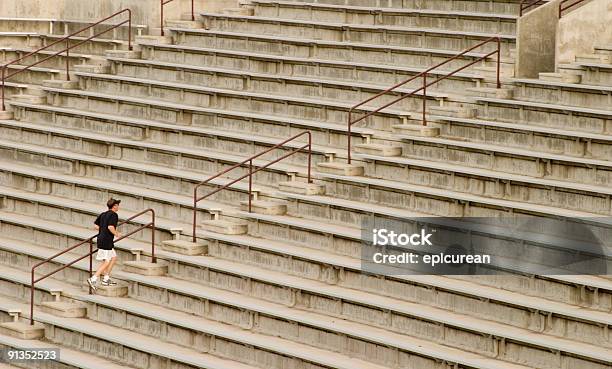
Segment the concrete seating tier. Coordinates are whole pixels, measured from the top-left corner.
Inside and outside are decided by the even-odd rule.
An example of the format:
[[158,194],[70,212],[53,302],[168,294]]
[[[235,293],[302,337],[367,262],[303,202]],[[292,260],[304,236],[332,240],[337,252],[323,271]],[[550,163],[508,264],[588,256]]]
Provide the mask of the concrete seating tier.
[[[373,83],[396,84],[428,69],[424,67],[396,66],[366,62],[352,62],[300,57],[287,57],[260,53],[213,49],[186,45],[144,45],[143,50],[143,58],[157,62],[164,62],[175,63],[179,65],[207,66],[217,68],[240,70],[261,73],[277,74],[297,77],[300,76],[341,80],[361,81],[365,83]],[[485,78],[481,75],[470,73],[456,73],[455,77],[448,80],[452,82],[456,80],[468,80],[479,81]]]
[[[207,347],[201,342],[196,342],[190,348],[171,342],[160,343],[158,339],[135,332],[131,329],[116,328],[109,325],[81,318],[59,318],[47,313],[39,312],[38,322],[45,325],[45,340],[50,342],[53,346],[70,349],[111,360],[123,367],[132,367],[144,369],[161,362],[180,368],[190,369],[201,368],[210,368],[229,369],[233,368],[248,369],[258,368],[258,366],[244,364],[207,353]],[[17,305],[25,311],[27,305],[11,299],[4,298],[0,300],[0,310],[5,312]]]
[[[478,169],[461,171],[456,169],[449,173],[462,173],[467,182],[459,182],[458,177],[450,181],[451,177],[447,177],[446,181],[440,183],[440,171],[445,172],[444,168],[429,169],[431,160],[424,161],[414,160],[402,161],[405,159],[378,157],[369,157],[361,159],[373,163],[366,167],[366,174],[372,177],[386,178],[406,183],[406,178],[416,186],[407,185],[405,189],[407,195],[416,191],[424,194],[423,189],[419,185],[432,186],[448,190],[450,185],[461,192],[468,192],[478,196],[470,198],[493,205],[497,200],[487,200],[481,196],[504,199],[503,207],[509,205],[508,201],[518,201],[511,207],[519,210],[526,199],[524,191],[532,191],[527,201],[543,205],[552,203],[558,206],[578,210],[583,210],[584,201],[589,201],[591,212],[609,214],[609,205],[606,199],[601,197],[601,193],[605,193],[607,189],[596,186],[579,186],[566,182],[550,180],[548,182],[524,176],[505,176],[501,171],[495,172],[484,168]],[[150,144],[132,140],[118,139],[114,140],[114,149],[111,149],[105,141],[107,137],[89,133],[79,133],[67,130],[67,127],[92,130],[92,128],[81,127],[79,118],[74,124],[74,118],[64,115],[57,115],[58,110],[52,110],[53,115],[36,113],[44,109],[38,106],[29,107],[22,105],[26,112],[18,115],[28,121],[39,122],[35,124],[6,122],[3,126],[7,137],[13,137],[17,141],[25,139],[23,134],[32,134],[37,135],[36,131],[41,131],[41,137],[46,137],[50,133],[54,135],[60,135],[66,138],[73,137],[71,140],[79,143],[72,150],[78,149],[98,155],[102,154],[110,158],[144,162],[148,160],[159,164],[176,166],[190,156],[195,158],[200,156],[193,150],[183,149],[179,157],[175,154],[178,150],[167,145],[180,137],[183,143],[191,142],[200,147],[205,147],[211,150],[218,150],[244,154],[245,150],[256,152],[252,145],[252,138],[228,133],[227,138],[222,135],[217,138],[225,138],[225,143],[214,138],[213,131],[195,128],[190,131],[185,128],[172,135],[174,139],[167,137],[168,131],[177,129],[166,123],[158,123],[156,128],[161,129],[158,134],[150,129],[156,129],[155,125],[147,124],[143,127],[140,121],[134,120],[123,123],[120,130],[117,126],[115,132],[125,137],[126,135],[133,139],[135,135],[142,138],[146,131],[151,139],[160,143]],[[548,158],[554,162],[550,177],[555,178],[555,170],[564,173],[560,168],[569,168],[569,164],[573,161],[575,170],[579,174],[581,165],[600,165],[605,172],[607,165],[605,161],[586,160],[574,159],[550,154]],[[505,161],[504,155],[513,154],[512,158],[521,153],[525,156],[529,151],[516,149],[503,152],[499,148],[495,150],[501,155],[497,157],[498,165],[503,165]],[[417,142],[427,145],[445,143],[451,147],[455,143],[445,139],[419,138]],[[523,210],[528,212],[532,211],[549,213],[554,212],[554,208],[524,206]],[[64,139],[57,141],[51,141],[47,143],[59,149],[72,146]],[[492,182],[487,186],[487,175],[492,175],[510,183],[503,184]],[[545,163],[539,164],[534,161],[534,177],[538,174],[540,170],[550,170]],[[453,214],[458,211],[462,212],[463,206],[453,206],[449,207],[444,206],[446,214]],[[158,156],[144,152],[139,153],[138,147],[150,146],[149,150],[155,150],[159,152]],[[315,146],[315,154],[319,155],[320,161],[330,148],[324,148],[317,150]],[[413,174],[406,177],[404,171],[397,171],[398,166],[413,169]],[[426,145],[419,149],[413,144],[404,150],[412,150],[417,153],[421,150],[426,150]],[[110,133],[103,122],[99,122],[95,125],[91,120],[92,127],[98,126],[106,132]],[[45,126],[49,119],[61,128],[51,129]],[[480,178],[482,186],[475,186],[469,182],[475,177]],[[478,149],[479,145],[463,143],[466,149]],[[237,140],[246,140],[246,147],[236,146]],[[266,178],[275,178],[275,182],[282,181],[285,174],[281,172],[280,176]],[[423,178],[418,174],[424,171],[429,172],[431,177]],[[389,189],[390,200],[393,193],[397,193],[398,188]],[[202,141],[197,134],[209,136],[208,140]],[[272,144],[271,140],[264,137],[262,144]],[[213,172],[215,167],[209,164],[206,168]],[[110,118],[113,116],[101,116],[98,113],[97,118]],[[575,208],[575,202],[580,202],[581,206]],[[551,189],[563,190],[561,192],[550,191]],[[555,198],[563,202],[557,204]],[[182,164],[190,167],[194,164]],[[543,184],[548,186],[541,190]],[[133,127],[138,123],[141,127]],[[208,160],[215,157],[209,155]],[[356,186],[360,187],[356,178]],[[382,198],[377,201],[386,202]],[[299,171],[304,174],[304,168]],[[538,155],[531,153],[534,158]],[[438,207],[433,205],[432,210]],[[480,149],[485,149],[481,144]],[[348,179],[349,183],[354,180]],[[22,133],[25,128],[27,132]],[[335,152],[342,155],[342,152]],[[450,196],[449,201],[453,202]]]
[[591,85],[582,83],[569,83],[549,81],[537,79],[514,79],[513,82],[519,87],[514,90],[514,98],[527,101],[543,102],[552,104],[576,106],[599,109],[609,109],[612,104],[612,88],[610,85],[606,86]]
[[[349,24],[335,22],[305,21],[271,17],[243,16],[236,16],[223,14],[203,13],[202,15],[206,28],[234,32],[275,35],[282,34],[292,37],[318,38],[333,41],[345,41],[375,44],[387,44],[395,46],[405,46],[433,48],[461,51],[497,34],[493,33],[458,31],[435,28],[405,27],[399,26],[377,25]],[[503,34],[501,46],[504,55],[508,54],[515,41],[515,36]],[[488,46],[483,46],[482,51],[492,51],[494,47]]]
[[[355,84],[321,80],[309,80],[305,78],[275,78],[271,75],[255,75],[248,79],[236,73],[225,76],[219,73],[212,77],[203,76],[183,75],[187,81],[176,82],[151,80],[147,78],[131,77],[120,75],[87,74],[77,72],[83,90],[96,91],[103,93],[118,91],[129,96],[151,96],[131,91],[140,90],[142,86],[150,86],[151,91],[160,91],[161,99],[171,101],[177,101],[170,90],[175,90],[177,94],[182,93],[185,97],[184,101],[191,104],[194,100],[188,96],[199,92],[198,96],[214,92],[218,101],[223,95],[238,94],[245,94],[258,100],[263,100],[261,94],[267,91],[270,100],[280,96],[311,99],[320,99],[322,105],[329,101],[333,110],[338,103],[347,106],[344,102],[358,99],[385,90],[381,85]],[[418,93],[412,98],[408,98],[394,108],[389,110],[397,112],[403,109],[413,109],[422,99],[422,93]],[[435,91],[427,96],[433,105],[439,105],[449,95]],[[403,89],[381,99],[380,104],[387,103],[399,97],[403,93],[410,92],[414,89]],[[365,107],[374,110],[376,106],[370,106]],[[203,88],[198,82],[207,84]],[[232,101],[227,102],[231,107]]]
[[515,34],[517,15],[511,15],[487,13],[423,9],[389,8],[353,6],[306,2],[298,2],[271,0],[256,0],[248,3],[253,6],[254,15],[264,17],[280,17],[286,19],[295,19],[313,21],[339,22],[350,24],[383,25],[451,29],[463,31],[480,32],[493,32],[503,34]]
[[[45,361],[33,361],[28,367],[38,369],[46,369],[51,365],[62,365],[63,368],[70,369],[101,369],[105,368],[114,369],[136,369],[133,366],[121,365],[107,359],[63,346],[53,345],[49,342],[43,341],[30,340],[26,341],[11,337],[6,335],[0,334],[0,348],[5,349],[19,349],[23,350],[30,349],[57,349],[61,350],[61,356],[52,364]],[[19,367],[3,363],[0,363],[0,369],[17,369]],[[6,317],[6,311],[2,313]]]
[[[160,300],[158,296],[158,292],[154,292],[151,288],[155,288],[159,289],[159,288],[156,284],[156,278],[145,278],[147,279],[140,278],[140,280],[138,280],[139,284],[137,287],[133,287],[133,285],[130,289],[130,294],[138,295],[137,297],[133,296],[131,296],[137,299],[143,299],[148,302],[158,304],[162,301],[162,304],[166,304],[165,299]],[[202,261],[208,257],[200,257],[192,258],[194,257],[190,258],[185,258],[180,262],[183,263],[194,263],[195,261],[194,267],[200,261]],[[181,290],[181,284],[182,283],[169,281],[165,283],[166,288],[170,288],[174,290],[173,292],[177,290]],[[225,263],[221,262],[222,261],[217,262],[213,262],[213,260],[210,260],[210,261],[206,263],[208,269],[209,267],[218,268]],[[304,300],[300,301],[301,299],[305,299],[307,298],[306,291],[304,291],[299,295],[301,296],[297,303],[296,307],[301,305],[307,302]],[[124,279],[125,279],[127,275],[130,280],[129,282],[132,283],[134,277],[139,278],[139,277],[134,275],[131,277],[129,277],[129,273],[118,273],[119,278]],[[182,304],[183,308],[180,310],[184,310],[186,308],[184,304],[185,304],[185,298],[189,296],[189,295],[193,295],[195,290],[191,289],[189,293],[185,296],[185,292],[182,292],[183,296],[184,296],[182,300],[183,300]],[[256,268],[243,268],[247,274],[251,274],[253,279],[254,275],[251,273],[256,273]],[[171,275],[175,273],[179,273],[178,279],[179,278],[185,278],[185,273],[181,274],[181,270],[183,270],[182,268],[171,272]],[[317,325],[321,325],[326,320],[322,317],[316,319],[311,321],[311,324],[313,324],[312,322],[318,322]],[[190,268],[191,271],[189,279],[197,278],[200,282],[199,278],[203,278],[198,275],[191,274],[193,273],[193,268]],[[30,248],[26,248],[28,249],[30,253],[36,254],[37,252],[36,250],[42,248],[34,246],[36,247]],[[268,273],[268,277],[265,279],[268,279],[268,283],[269,283],[276,278],[272,272],[272,274]],[[208,296],[215,296],[213,297],[208,297],[208,299],[214,298],[215,300],[218,299],[218,296],[223,296],[223,294],[221,293],[217,293],[215,294],[211,294]],[[294,288],[298,288],[298,285],[295,285],[295,282],[299,284],[298,279],[291,278],[292,282]],[[253,280],[253,288],[258,289],[257,284],[254,283],[260,283],[264,281],[257,280],[257,281]],[[221,315],[225,317],[225,321],[228,318],[227,309],[225,309],[224,314]],[[304,318],[303,319],[304,314],[302,313],[300,314],[301,318],[297,318],[297,316],[296,315],[294,319],[300,319],[302,322]],[[343,329],[342,325],[338,326],[336,326],[335,330],[339,330],[342,331]],[[268,306],[261,303],[260,303],[256,306],[259,306],[259,309],[261,312],[262,306]],[[317,294],[325,293],[322,289],[317,289]],[[161,252],[161,258],[165,258],[167,254],[163,252]],[[105,300],[108,300],[106,299],[102,299],[102,298],[97,301],[101,301],[102,304],[105,304]],[[352,299],[358,298],[356,294],[353,291],[353,295]],[[598,350],[594,347],[589,348],[595,352]],[[271,297],[266,294],[265,293],[264,299]],[[213,282],[213,284],[217,284],[222,281],[218,279],[218,282]],[[241,324],[244,324],[245,320],[241,318]],[[203,290],[201,286],[196,290],[201,291]],[[341,291],[336,288],[336,290],[338,290],[335,294],[337,295]],[[366,299],[363,301],[372,301],[371,297],[370,299]],[[402,350],[406,350],[406,346],[405,343]],[[402,342],[406,342],[408,340],[403,338]],[[314,306],[311,306],[309,310],[313,310]],[[85,268],[84,262],[81,267],[81,268]],[[160,279],[164,280],[164,277],[159,277],[158,280]],[[168,303],[172,304],[172,298],[171,300],[166,303]],[[204,287],[204,293],[205,295],[206,293],[206,289]],[[551,338],[546,338],[549,342],[550,342]],[[178,256],[178,260],[179,259],[183,258],[180,256]],[[176,304],[172,307],[177,308]],[[145,283],[146,287],[141,284]],[[244,305],[242,305],[242,309],[244,309]],[[269,313],[267,312],[263,312],[263,314]],[[242,293],[247,292],[245,291],[241,291]],[[372,324],[372,321],[367,323]],[[314,291],[314,290],[310,292],[311,293],[315,292]],[[115,305],[115,307],[120,307],[117,305]],[[188,311],[192,313],[195,311]],[[585,365],[589,365],[592,363],[589,363]],[[236,304],[235,301],[232,305]],[[301,287],[302,290],[305,287]],[[231,323],[227,321],[225,322],[227,323]],[[235,325],[238,322],[234,322]],[[552,339],[553,342],[556,339]],[[212,301],[210,304],[213,305]],[[187,271],[187,269],[186,269],[183,271]],[[276,302],[279,303],[283,303],[281,302]],[[576,360],[574,359],[569,359],[572,360]],[[184,290],[182,291],[186,291],[188,290]],[[212,310],[214,311],[214,307]],[[236,301],[236,299],[233,300]],[[315,310],[317,310],[316,307]],[[525,337],[524,334],[523,337]],[[281,276],[280,274],[279,277]],[[168,287],[171,286],[173,287]],[[201,293],[203,292],[198,292]],[[383,303],[385,302],[380,302]],[[208,302],[207,305],[208,307]],[[402,304],[405,305],[407,304]],[[441,313],[443,312],[438,312]],[[377,359],[372,359],[375,360]]]
[[474,142],[494,142],[504,146],[527,148],[531,150],[588,158],[599,158],[604,159],[609,157],[610,136],[606,131],[602,131],[603,126],[585,127],[581,130],[562,129],[558,121],[534,122],[521,121],[515,122],[497,121],[478,118],[466,118],[444,115],[429,115],[429,123],[440,128],[442,136],[464,138]]
[[[136,118],[141,117],[169,123],[177,123],[190,124],[193,114],[184,113],[206,112],[207,106],[252,113],[263,114],[275,113],[277,117],[292,119],[305,118],[309,120],[320,120],[326,123],[346,125],[348,111],[351,106],[345,102],[324,99],[287,97],[259,92],[245,92],[220,88],[198,87],[182,84],[173,84],[143,80],[122,84],[118,82],[130,77],[124,77],[117,81],[95,77],[95,83],[89,83],[97,92],[51,88],[42,88],[47,91],[50,104],[57,106],[77,106],[92,111],[123,114]],[[377,124],[389,126],[403,123],[402,110],[389,109],[384,112],[377,113]],[[422,101],[416,97],[408,101],[415,106]],[[131,90],[136,97],[125,96]],[[376,109],[367,107],[366,111]],[[173,101],[182,101],[179,105]]]
[[[324,219],[325,224],[318,221],[302,219],[294,219],[283,217],[277,217],[273,218],[254,215],[243,214],[244,217],[250,217],[257,221],[251,231],[255,235],[268,238],[273,237],[279,232],[270,232],[272,226],[279,225],[284,228],[293,227],[292,233],[293,237],[288,235],[279,239],[277,235],[275,243],[279,246],[263,246],[270,245],[270,240],[253,244],[252,242],[247,242],[248,250],[254,247],[257,249],[263,249],[267,252],[271,252],[278,257],[285,258],[284,253],[288,252],[296,257],[304,259],[312,259],[311,255],[312,251],[305,251],[301,253],[293,254],[295,251],[286,250],[286,241],[292,238],[296,238],[294,242],[302,242],[303,238],[299,233],[303,233],[309,229],[318,233],[330,234],[334,235],[333,239],[325,236],[315,242],[310,235],[312,242],[305,243],[301,248],[316,245],[320,247],[329,247],[330,250],[336,250],[333,252],[338,252],[339,248],[332,245],[326,246],[330,240],[336,241],[335,243],[342,246],[347,251],[347,236],[355,244],[352,255],[359,254],[359,242],[360,234],[358,228],[347,228],[343,231],[337,227],[329,227],[329,219]],[[5,189],[2,195],[9,196],[12,201],[17,201],[21,202],[25,201],[24,205],[32,201],[37,202],[44,202],[49,205],[44,206],[40,204],[36,206],[29,205],[29,209],[31,209],[28,213],[32,216],[44,216],[45,213],[56,214],[58,209],[63,209],[68,205],[72,210],[70,213],[72,218],[71,222],[78,225],[82,225],[86,218],[75,217],[76,214],[84,211],[89,214],[90,218],[94,216],[96,211],[94,205],[86,205],[81,201],[67,201],[64,199],[53,200],[53,197],[32,194],[21,191]],[[601,281],[597,282],[597,278],[593,277],[586,277],[581,283],[585,283],[590,286],[596,286],[599,290],[598,298],[594,300],[582,300],[583,297],[578,298],[578,296],[584,296],[584,292],[572,291],[575,284],[580,282],[580,278],[565,277],[565,279],[560,279],[556,282],[557,286],[554,287],[555,291],[559,291],[559,289],[564,283],[569,288],[566,294],[561,295],[556,292],[550,295],[557,299],[563,296],[573,302],[583,304],[588,302],[590,304],[600,304],[593,307],[598,306],[604,310],[609,309],[609,298],[602,294],[607,290],[611,290],[608,282]],[[18,234],[25,238],[32,237],[26,232],[18,231],[13,228],[6,228],[7,223],[16,224],[20,224],[28,223],[28,227],[36,226],[40,228],[41,219],[38,217],[38,224],[36,220],[28,222],[23,220],[23,216],[12,214],[4,218],[4,223],[6,234]],[[228,239],[224,236],[207,232],[206,234],[200,234],[200,236],[216,240],[220,239],[224,244],[229,244],[227,251],[230,253],[221,253],[221,257],[229,258],[231,261],[236,256],[231,250],[236,248],[231,244],[244,244],[245,240],[239,236]],[[147,206],[153,206],[160,209],[161,214],[172,219],[178,219],[176,211],[174,209],[166,207],[166,211],[161,212],[161,208],[158,203],[165,200],[158,200],[162,196],[153,194],[156,192],[149,190],[142,192],[142,195],[147,196],[144,200]],[[315,199],[314,203],[320,202],[321,206],[326,206],[333,205],[336,211],[344,212],[351,207],[353,212],[358,211],[371,211],[377,209],[366,209],[359,205],[347,205],[348,202],[337,201],[338,200],[319,200]],[[63,179],[57,179],[58,175],[51,175],[52,182],[57,182],[58,180],[65,181],[69,180],[77,185],[78,191],[88,198],[95,193],[92,189],[88,190],[91,195],[87,195],[87,193],[82,191],[83,183],[81,182],[89,183],[90,188],[95,181],[76,181],[69,176],[63,176]],[[515,287],[508,286],[509,279],[505,278],[506,282],[505,288],[516,288],[525,293],[540,295],[539,289],[535,286],[533,291],[529,291],[525,290],[525,284],[518,279]],[[167,231],[180,224],[168,222],[162,220],[162,223],[158,226],[160,230],[163,229]],[[384,216],[388,211],[390,216],[397,216],[397,211],[387,210],[383,207],[379,207],[380,215]],[[142,201],[137,198],[133,201],[128,198],[126,202],[129,206],[142,206]],[[113,191],[107,195],[118,193],[117,186],[120,190],[122,186],[115,185],[111,186],[106,185],[102,187]],[[53,186],[59,195],[72,197],[69,193],[57,186]],[[186,203],[190,200],[186,197],[183,197],[184,200],[180,201],[180,196],[174,196],[172,201],[177,201],[177,204]],[[258,264],[263,261],[257,261],[257,251],[252,256],[242,260],[246,262],[252,257],[256,257],[250,262]],[[8,206],[25,212],[28,207],[14,205]],[[321,278],[320,274],[314,274],[307,273],[306,277],[318,279]],[[357,271],[360,269],[357,265],[359,264],[358,260],[352,263],[352,268]],[[358,271],[355,275],[352,283],[361,281]],[[25,183],[18,176],[12,175],[16,183]],[[65,247],[63,237],[59,242],[58,248]],[[290,207],[290,214],[295,210],[292,209],[299,209],[297,204]],[[398,291],[393,293],[385,287],[384,290],[391,294],[400,293],[400,297],[403,292]],[[329,256],[325,257],[321,256],[319,263],[329,259]],[[51,230],[57,232],[52,226],[47,226],[46,231]],[[549,277],[548,276],[539,283],[548,283]],[[359,287],[368,289],[374,287],[373,285],[368,288],[367,284]],[[146,236],[141,239],[145,240],[144,249],[149,248],[146,244]],[[314,262],[313,269],[316,265],[317,261],[305,260],[311,263]],[[57,210],[44,210],[50,206]],[[313,203],[307,198],[300,200]],[[31,211],[39,212],[42,211],[39,215],[32,213]],[[492,316],[495,316],[497,310],[493,310]],[[163,235],[156,237],[159,239],[164,239]],[[492,318],[494,319],[505,319],[505,315],[504,317]],[[68,185],[67,188],[74,188],[74,185]],[[478,282],[482,283],[483,279],[479,277]],[[332,214],[330,217],[340,219]],[[499,283],[499,281],[492,280],[491,282]],[[288,273],[289,271],[282,269],[283,272]],[[346,266],[341,262],[339,266]],[[414,214],[411,216],[419,216],[419,214]],[[81,238],[85,236],[81,232]],[[90,232],[85,229],[85,233]],[[282,265],[285,263],[280,263],[277,265]],[[286,266],[290,269],[290,264]],[[361,283],[366,283],[363,279]],[[16,170],[10,170],[14,173]],[[299,198],[294,195],[293,198]],[[124,216],[130,216],[129,213]],[[481,313],[483,311],[476,309]],[[66,218],[64,217],[55,216],[61,218]],[[374,292],[378,293],[376,289]],[[300,248],[300,246],[294,246]]]
[[482,0],[472,1],[468,0],[464,1],[456,1],[450,2],[442,0],[347,0],[306,0],[305,3],[340,5],[364,7],[391,8],[418,9],[423,9],[472,12],[517,15],[519,12],[519,1],[513,0],[498,0],[490,1]]
[[[9,62],[20,58],[33,51],[33,48],[17,47],[0,48],[0,59],[5,62]],[[38,65],[37,66],[65,70],[66,65],[66,54],[62,55],[60,54]],[[72,71],[75,65],[84,64],[89,62],[96,57],[92,55],[79,53],[74,52],[69,55],[71,69]],[[55,51],[44,50],[36,53],[36,54],[17,64],[15,66],[31,64],[48,57],[56,54]]]
[[[243,33],[228,31],[167,27],[167,30],[173,33],[176,44],[195,47],[204,45],[217,50],[230,50],[264,54],[281,55],[285,57],[296,57],[318,59],[337,60],[361,64],[365,62],[395,66],[418,66],[429,67],[446,61],[448,57],[456,55],[456,51],[439,48],[396,46],[385,44],[373,44],[344,41],[345,42],[303,38],[287,37],[280,38],[270,35]],[[480,50],[476,50],[446,64],[440,70],[451,70],[459,67],[474,58],[487,55]]]
[[[65,150],[58,150],[47,146],[46,151],[38,149],[34,146],[23,146],[19,148],[14,143],[3,141],[2,147],[7,157],[32,165],[44,165],[64,173],[90,176],[101,179],[105,175],[124,184],[121,192],[126,196],[131,194],[125,185],[138,183],[147,187],[157,186],[167,191],[156,195],[156,200],[163,200],[164,195],[170,196],[171,192],[177,192],[191,200],[182,200],[178,203],[183,206],[170,206],[170,200],[162,201],[167,205],[166,210],[186,220],[190,219],[191,212],[185,209],[181,212],[181,208],[192,204],[193,192],[191,187],[213,173],[217,172],[237,162],[230,154],[219,154],[216,159],[211,156],[209,165],[200,163],[200,170],[194,170],[193,174],[187,177],[179,174],[181,170],[188,167],[182,165],[170,166],[165,163],[155,163],[152,159],[146,167],[142,162],[88,155],[79,154]],[[259,176],[255,176],[255,181],[277,183],[288,179],[287,172],[302,172],[304,168],[285,165],[274,167],[266,172],[259,172]],[[233,187],[235,191],[224,191],[212,199],[222,202],[230,202],[235,205],[237,201],[246,200],[246,181]],[[206,189],[213,190],[217,185],[228,183],[227,179],[212,182],[210,186],[202,188],[202,194],[206,194]],[[181,163],[188,163],[191,159],[186,154]],[[208,209],[212,207],[204,202],[201,209]],[[254,188],[260,191],[267,188],[259,185]],[[138,173],[138,178],[130,179],[125,177],[129,176],[135,177]],[[269,195],[273,195],[273,191],[268,191]],[[206,173],[205,168],[211,171]]]
[[[36,32],[40,34],[59,35],[66,35],[71,34],[94,23],[90,20],[73,20],[69,19],[41,18],[5,17],[0,17],[0,31],[27,32]],[[111,37],[117,39],[127,39],[128,24],[117,28],[107,36],[101,35],[101,37]],[[93,34],[99,33],[115,25],[116,22],[105,22],[93,28],[93,31],[85,31],[82,36],[89,32]],[[147,30],[148,26],[134,24],[132,36],[139,35]]]
[[[316,1],[255,0],[239,8],[203,14],[198,24],[168,20],[168,39],[139,39],[138,54],[104,53],[112,49],[126,50],[124,28],[74,52],[74,62],[99,63],[106,68],[75,68],[79,86],[25,86],[61,76],[63,58],[10,82],[10,90],[27,95],[35,87],[41,101],[15,97],[9,102],[15,120],[0,120],[0,321],[7,321],[9,309],[28,310],[30,267],[91,234],[91,222],[109,196],[122,198],[122,220],[149,206],[157,211],[156,256],[168,272],[161,276],[144,276],[130,271],[128,262],[139,248],[145,261],[151,261],[150,229],[117,244],[120,262],[115,275],[124,291],[122,297],[86,294],[87,259],[36,285],[36,321],[45,327],[44,343],[67,350],[67,356],[51,368],[121,366],[137,368],[294,369],[352,368],[471,369],[602,369],[611,367],[612,279],[602,275],[533,275],[528,264],[509,263],[512,251],[521,250],[529,257],[543,246],[572,245],[567,239],[543,240],[536,235],[470,224],[471,230],[510,247],[498,251],[501,261],[487,267],[492,275],[456,276],[405,274],[383,276],[364,270],[361,261],[361,223],[373,216],[386,220],[428,216],[536,216],[550,218],[586,218],[601,230],[610,229],[612,168],[611,72],[606,46],[538,80],[512,79],[518,0],[328,0]],[[422,96],[413,96],[354,127],[353,144],[367,142],[395,149],[394,156],[354,148],[353,161],[365,168],[362,176],[337,175],[316,170],[326,159],[342,162],[347,158],[346,129],[349,107],[495,34],[501,34],[503,91],[494,89],[494,59],[474,65],[428,90],[428,124],[441,132],[430,137],[397,127],[420,122]],[[301,195],[278,185],[289,180],[305,181],[307,157],[303,153],[258,172],[253,180],[257,197],[284,208],[280,215],[244,211],[248,192],[246,180],[198,204],[196,236],[203,245],[199,255],[182,255],[159,243],[171,240],[190,240],[194,184],[306,128],[313,133],[314,182],[325,187],[325,194]],[[81,26],[73,22],[45,31],[9,36],[20,50],[5,50],[5,57],[46,44]],[[59,318],[41,309],[59,287],[65,300],[88,309],[86,318]],[[223,234],[204,227],[214,215],[246,228],[244,234]],[[490,44],[427,76],[432,79],[477,58],[495,45]],[[90,250],[85,245],[38,270],[42,274]],[[359,110],[355,117],[411,90],[412,85]],[[200,189],[203,194],[246,172],[245,168]],[[0,32],[16,32],[14,21],[0,21]],[[1,331],[0,347],[16,345]],[[284,152],[280,151],[254,163],[260,166]]]
[[[454,156],[453,160],[460,164],[473,166],[473,158],[487,159],[479,167],[539,177],[544,175],[551,179],[574,180],[587,184],[607,183],[607,171],[608,161],[545,153],[516,148],[504,148],[497,145],[434,137],[430,138],[404,135],[400,138],[407,143],[404,146],[404,154],[417,158],[430,159],[434,157],[447,157],[451,152],[448,148],[466,152],[462,157]],[[153,100],[138,98],[120,98],[116,96],[117,88],[110,90],[106,93],[100,93],[44,88],[52,93],[51,97],[54,104],[85,107],[89,110],[107,112],[119,109],[116,113],[127,114],[146,114],[147,118],[174,123],[190,123],[193,116],[182,113],[186,109],[190,112],[200,110],[196,107],[171,103],[158,104]],[[332,103],[327,100],[313,100],[286,98],[282,104],[280,96],[276,98],[272,95],[237,92],[217,89],[206,89],[214,93],[223,92],[227,94],[224,108],[245,109],[244,103],[239,105],[237,96],[254,97],[270,101],[275,105],[254,104],[255,99],[249,100],[256,113],[276,111],[278,117],[283,109],[287,118],[298,117],[311,113],[318,114],[310,119],[327,119],[339,124],[346,122],[346,112],[349,107],[342,103]],[[214,101],[218,104],[223,101],[218,93],[212,98],[195,93],[190,96],[185,95],[184,99],[193,98],[192,104],[201,105],[203,97],[208,105]],[[378,123],[379,127],[402,123],[402,117],[390,112],[381,115],[386,121]],[[324,102],[331,107],[325,111],[317,110],[315,106]],[[595,172],[585,168],[585,165],[600,167],[603,171]],[[310,103],[313,108],[307,110],[303,103]],[[170,88],[159,83],[161,91]],[[142,110],[143,103],[152,107]],[[295,102],[294,106],[288,105],[287,100]],[[507,100],[508,105],[514,104],[515,100]],[[491,157],[490,152],[496,152],[500,154]],[[524,156],[523,164],[516,160]],[[171,99],[177,99],[179,94],[175,93]],[[149,90],[143,90],[148,96]],[[116,101],[123,102],[119,106]],[[521,104],[528,104],[524,102],[517,102]],[[162,108],[169,112],[162,112]],[[503,158],[510,156],[507,160]]]
[[[380,87],[382,91],[390,87],[379,83],[367,83],[347,77],[340,72],[336,77],[328,76],[314,76],[280,72],[272,74],[266,70],[261,71],[244,66],[245,68],[226,66],[200,66],[192,64],[186,64],[175,62],[160,61],[152,59],[144,60],[113,58],[109,58],[114,68],[112,72],[116,74],[142,78],[155,79],[176,77],[172,81],[199,82],[210,75],[221,74],[229,80],[237,79],[237,75],[242,75],[241,81],[246,77],[253,81],[274,75],[274,76],[296,81],[324,82],[331,83],[332,81],[340,83],[346,87],[368,86],[372,88]],[[436,90],[440,91],[472,87],[481,79],[478,75],[470,73],[459,73],[456,77],[441,81],[431,93],[436,97]],[[404,85],[399,91],[408,92],[420,87],[423,81],[419,78],[415,82]],[[415,76],[422,71],[417,68],[411,68],[405,67],[405,74],[400,72],[396,78]],[[441,73],[431,73],[430,78],[437,78]],[[162,70],[164,74],[155,74]]]
[[39,34],[35,32],[24,32],[4,31],[0,31],[0,35],[2,42],[0,45],[2,47],[20,47],[25,45],[32,46],[37,46],[39,43]]

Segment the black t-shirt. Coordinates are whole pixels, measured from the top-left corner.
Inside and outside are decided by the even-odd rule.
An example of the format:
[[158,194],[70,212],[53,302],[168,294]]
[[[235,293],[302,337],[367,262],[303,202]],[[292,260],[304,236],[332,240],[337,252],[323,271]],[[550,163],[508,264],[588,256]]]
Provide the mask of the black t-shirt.
[[97,246],[99,249],[110,250],[114,248],[114,236],[107,227],[113,225],[116,229],[118,222],[118,216],[114,211],[108,210],[98,216],[94,223],[99,227],[99,233],[97,239]]

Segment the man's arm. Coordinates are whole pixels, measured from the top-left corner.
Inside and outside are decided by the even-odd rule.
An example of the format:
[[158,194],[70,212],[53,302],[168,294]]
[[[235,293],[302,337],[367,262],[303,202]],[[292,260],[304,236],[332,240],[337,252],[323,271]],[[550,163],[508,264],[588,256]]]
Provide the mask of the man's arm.
[[95,221],[94,224],[94,229],[98,231],[99,231],[100,227],[99,228],[100,220],[100,216],[98,216]]
[[108,228],[111,233],[117,238],[119,238],[121,236],[119,232],[117,231],[115,226],[111,225],[109,225]]
[[113,213],[111,218],[110,223],[108,227],[109,231],[117,238],[121,237],[120,233],[118,232],[116,228],[118,223],[118,215],[114,213]]

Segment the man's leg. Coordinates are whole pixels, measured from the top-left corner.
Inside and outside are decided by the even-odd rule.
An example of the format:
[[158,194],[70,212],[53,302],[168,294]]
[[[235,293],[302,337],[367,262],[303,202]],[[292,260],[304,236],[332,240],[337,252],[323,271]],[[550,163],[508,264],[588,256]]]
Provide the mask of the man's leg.
[[104,272],[104,277],[105,279],[110,278],[111,273],[114,266],[116,262],[117,257],[115,256],[116,257],[112,257],[107,266]]
[[103,262],[97,270],[95,274],[87,280],[88,283],[91,288],[95,291],[97,283],[100,277],[108,268],[111,262],[111,260],[103,260]]
[[94,275],[95,278],[92,278],[95,280],[99,278],[108,268],[111,263],[111,260],[104,260],[102,264],[98,269]]

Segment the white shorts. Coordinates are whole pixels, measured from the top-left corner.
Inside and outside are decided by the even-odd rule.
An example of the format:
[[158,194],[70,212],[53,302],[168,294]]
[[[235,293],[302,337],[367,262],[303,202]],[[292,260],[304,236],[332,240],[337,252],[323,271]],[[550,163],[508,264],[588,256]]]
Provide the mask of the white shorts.
[[114,257],[116,257],[116,253],[114,249],[108,250],[98,249],[96,257],[96,260],[101,261],[105,261],[110,260]]

